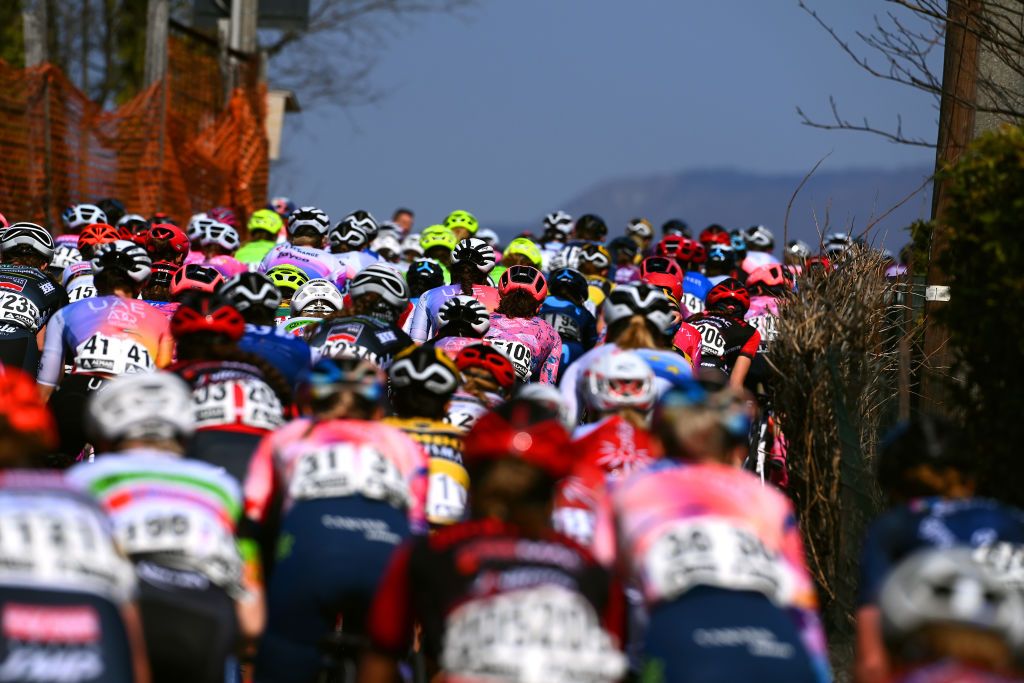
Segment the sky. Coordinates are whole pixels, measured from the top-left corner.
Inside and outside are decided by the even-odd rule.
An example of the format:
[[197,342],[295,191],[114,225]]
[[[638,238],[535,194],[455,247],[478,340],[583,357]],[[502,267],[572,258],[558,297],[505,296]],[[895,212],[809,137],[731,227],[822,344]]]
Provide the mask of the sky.
[[[555,209],[597,182],[611,178],[702,168],[732,168],[765,173],[807,171],[828,152],[824,168],[899,168],[932,162],[933,150],[897,145],[866,134],[817,130],[801,125],[795,107],[826,119],[830,93],[846,116],[889,126],[902,114],[904,131],[934,140],[937,114],[930,96],[873,78],[858,68],[793,0],[481,0],[475,9],[458,16],[428,14],[401,29],[382,50],[373,81],[389,94],[377,104],[340,109],[322,105],[288,116],[283,136],[285,158],[271,167],[271,192],[325,208],[335,221],[354,209],[365,208],[384,220],[398,204],[415,209],[419,227],[438,222],[455,207],[473,211],[484,223],[511,224]],[[874,16],[892,7],[883,0],[806,0],[844,35],[871,28]]]

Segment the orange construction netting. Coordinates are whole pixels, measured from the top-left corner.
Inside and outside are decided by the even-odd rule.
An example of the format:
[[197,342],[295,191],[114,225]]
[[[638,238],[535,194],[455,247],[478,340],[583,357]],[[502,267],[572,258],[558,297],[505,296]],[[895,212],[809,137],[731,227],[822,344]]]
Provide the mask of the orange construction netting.
[[170,38],[167,76],[115,110],[105,110],[82,94],[57,67],[49,65],[20,70],[0,61],[0,210],[10,221],[32,220],[60,232],[60,214],[67,205],[110,197],[121,200],[129,212],[149,216],[163,210],[183,224],[194,213],[222,205],[233,207],[243,220],[254,210],[265,206],[268,177],[267,143],[265,129],[265,88],[259,81],[257,64],[242,64],[240,84],[227,100],[219,59],[185,38]]

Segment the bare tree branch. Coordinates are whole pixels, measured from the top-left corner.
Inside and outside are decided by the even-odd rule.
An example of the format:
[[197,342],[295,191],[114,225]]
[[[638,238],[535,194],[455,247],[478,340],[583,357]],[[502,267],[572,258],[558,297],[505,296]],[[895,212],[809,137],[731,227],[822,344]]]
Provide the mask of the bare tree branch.
[[794,201],[801,190],[807,182],[820,166],[832,153],[831,150],[814,164],[814,165],[802,179],[791,196],[786,209],[783,228],[783,244],[788,246],[788,224],[791,211]]

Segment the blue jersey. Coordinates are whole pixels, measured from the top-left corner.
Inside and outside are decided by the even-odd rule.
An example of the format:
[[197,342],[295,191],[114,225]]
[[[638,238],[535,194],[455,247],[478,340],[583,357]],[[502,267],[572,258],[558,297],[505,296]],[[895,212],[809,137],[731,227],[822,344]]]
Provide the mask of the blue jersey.
[[685,314],[692,315],[703,311],[705,307],[704,302],[707,294],[713,286],[710,280],[698,271],[688,271],[684,274],[683,283],[683,295],[681,304],[685,306],[686,310]]
[[257,355],[275,367],[286,379],[294,390],[299,383],[306,378],[311,366],[311,351],[306,341],[292,334],[281,331],[274,326],[267,326],[247,324],[245,333],[238,345],[244,351]]
[[563,370],[596,344],[597,338],[596,320],[589,310],[568,300],[553,296],[548,296],[540,307],[538,315],[552,326],[562,339],[562,355],[560,365]]
[[1018,544],[1024,543],[1024,512],[991,500],[979,498],[952,500],[937,498],[921,498],[883,513],[869,528],[861,556],[861,573],[858,601],[860,605],[876,604],[882,583],[893,567],[915,551],[924,548],[946,548],[954,546],[984,547],[999,542]]

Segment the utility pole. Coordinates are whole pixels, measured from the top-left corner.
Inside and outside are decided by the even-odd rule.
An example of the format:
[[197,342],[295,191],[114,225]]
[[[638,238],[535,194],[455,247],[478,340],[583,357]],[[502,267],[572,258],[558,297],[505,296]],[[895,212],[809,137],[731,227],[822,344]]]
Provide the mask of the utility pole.
[[47,0],[22,0],[22,12],[25,60],[25,65],[29,68],[41,65],[47,61]]
[[228,97],[233,89],[241,85],[241,71],[238,53],[243,53],[255,59],[257,46],[258,0],[231,0],[230,24],[228,32],[228,45],[232,53],[229,57]]
[[144,82],[147,87],[163,79],[167,70],[167,51],[169,16],[169,0],[148,0]]

